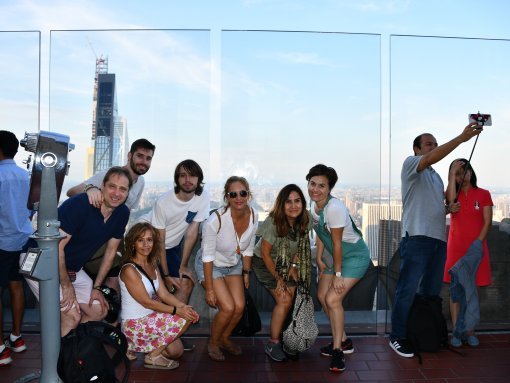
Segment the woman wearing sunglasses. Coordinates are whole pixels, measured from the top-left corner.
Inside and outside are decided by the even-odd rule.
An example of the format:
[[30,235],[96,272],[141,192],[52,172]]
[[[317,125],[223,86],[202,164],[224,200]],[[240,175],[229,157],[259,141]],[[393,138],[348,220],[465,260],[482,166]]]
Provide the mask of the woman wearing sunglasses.
[[313,227],[316,233],[317,263],[319,275],[318,298],[324,310],[330,321],[333,338],[332,342],[320,349],[322,355],[331,356],[330,371],[337,372],[345,370],[345,362],[344,353],[352,353],[354,349],[351,340],[346,337],[344,326],[344,317],[343,300],[351,289],[364,275],[370,263],[370,254],[367,246],[363,239],[360,231],[356,226],[343,202],[330,194],[338,179],[335,169],[319,163],[311,168],[306,177],[308,184],[308,193],[312,202],[310,211],[313,219]]
[[258,221],[258,215],[249,204],[251,196],[248,182],[244,177],[232,176],[226,182],[224,189],[224,196],[225,206],[217,210],[209,217],[204,226],[201,249],[197,253],[195,264],[198,279],[205,290],[205,300],[208,305],[218,309],[211,326],[211,334],[208,346],[208,356],[215,361],[224,361],[225,357],[224,352],[233,355],[242,355],[242,349],[233,343],[230,337],[233,330],[243,315],[245,303],[244,287],[248,287],[255,237]]
[[264,348],[266,353],[273,361],[282,362],[287,358],[296,355],[295,351],[287,349],[281,344],[280,340],[285,320],[292,306],[297,286],[309,293],[311,274],[311,259],[309,235],[311,228],[311,220],[305,208],[305,197],[300,188],[294,184],[288,184],[280,191],[269,215],[259,229],[257,235],[261,236],[261,240],[256,245],[252,262],[255,275],[273,297],[276,303],[273,309],[270,326],[270,339]]

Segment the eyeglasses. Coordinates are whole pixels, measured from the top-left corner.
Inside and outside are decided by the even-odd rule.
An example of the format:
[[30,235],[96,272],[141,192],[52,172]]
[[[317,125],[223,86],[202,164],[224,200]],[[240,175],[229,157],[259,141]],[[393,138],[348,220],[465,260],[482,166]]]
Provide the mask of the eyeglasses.
[[248,195],[248,191],[244,190],[242,190],[238,192],[229,192],[227,193],[228,197],[232,199],[237,198],[238,195],[243,198],[247,197]]

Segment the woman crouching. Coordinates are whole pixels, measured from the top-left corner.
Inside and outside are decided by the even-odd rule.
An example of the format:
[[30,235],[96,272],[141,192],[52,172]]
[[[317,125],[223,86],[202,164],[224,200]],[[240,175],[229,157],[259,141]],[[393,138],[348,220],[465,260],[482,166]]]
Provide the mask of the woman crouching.
[[122,304],[121,308],[122,330],[128,341],[128,357],[135,352],[147,353],[144,362],[145,368],[160,369],[176,369],[180,364],[174,360],[183,354],[183,346],[179,338],[191,323],[196,323],[199,317],[192,307],[183,303],[168,291],[157,268],[158,252],[161,240],[158,231],[148,223],[138,223],[131,228],[125,238],[125,253],[123,257],[123,265],[119,276]]

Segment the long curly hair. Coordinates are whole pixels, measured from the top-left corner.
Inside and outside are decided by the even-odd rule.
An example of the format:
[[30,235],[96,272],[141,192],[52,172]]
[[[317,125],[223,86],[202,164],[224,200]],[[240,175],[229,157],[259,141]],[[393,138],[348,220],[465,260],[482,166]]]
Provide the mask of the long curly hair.
[[155,267],[157,266],[159,261],[158,250],[161,245],[161,239],[158,230],[149,223],[145,222],[141,222],[134,225],[128,232],[125,237],[125,249],[124,254],[122,258],[122,263],[133,262],[136,255],[135,246],[136,241],[144,235],[148,231],[152,234],[153,242],[153,247],[148,257],[148,262]]

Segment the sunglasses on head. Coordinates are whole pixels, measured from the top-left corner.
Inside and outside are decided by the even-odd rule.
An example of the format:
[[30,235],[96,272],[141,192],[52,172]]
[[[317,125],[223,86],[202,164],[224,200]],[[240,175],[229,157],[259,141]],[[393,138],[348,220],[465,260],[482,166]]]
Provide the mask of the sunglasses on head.
[[240,197],[244,198],[248,196],[248,191],[244,190],[242,190],[238,192],[228,192],[227,194],[229,198],[233,199],[237,197],[239,193],[239,195]]

